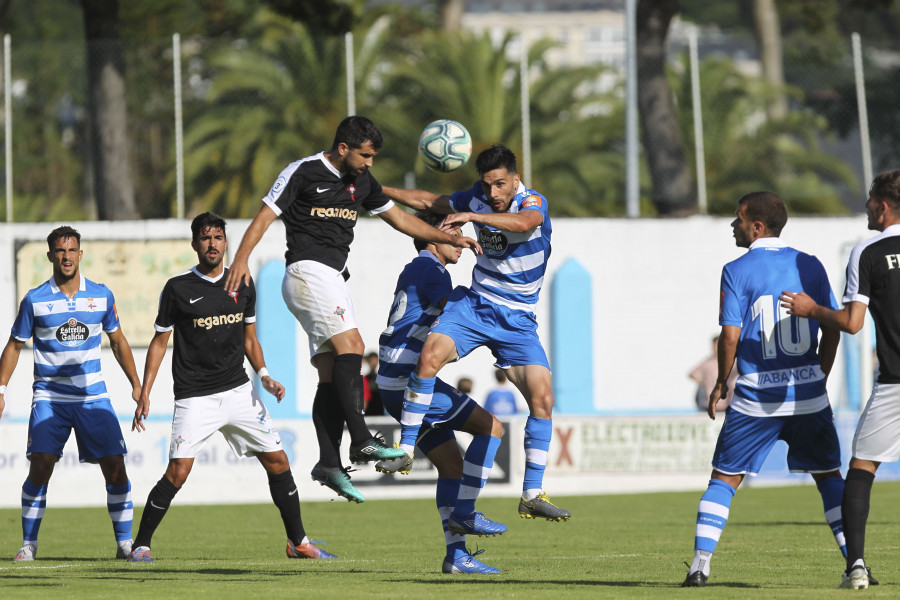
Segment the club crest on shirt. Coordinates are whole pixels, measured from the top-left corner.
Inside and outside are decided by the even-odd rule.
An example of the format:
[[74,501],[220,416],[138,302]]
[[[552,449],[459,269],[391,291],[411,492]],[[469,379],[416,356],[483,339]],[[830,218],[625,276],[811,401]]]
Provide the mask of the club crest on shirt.
[[235,301],[233,302],[237,303],[238,293],[238,291],[234,290],[230,290],[226,293]]
[[56,339],[63,345],[69,347],[79,346],[85,343],[89,336],[89,330],[86,324],[77,321],[74,317],[70,319],[58,327],[55,333]]
[[97,309],[97,304],[95,303],[93,298],[92,297],[87,299],[87,309],[92,312],[96,307]]
[[478,240],[483,249],[486,254],[500,255],[507,249],[509,241],[503,231],[492,231],[486,228],[481,228],[478,232]]
[[339,306],[337,306],[336,309],[333,314],[334,314],[340,317],[343,322],[344,320],[344,316],[343,316],[346,311],[347,310]]

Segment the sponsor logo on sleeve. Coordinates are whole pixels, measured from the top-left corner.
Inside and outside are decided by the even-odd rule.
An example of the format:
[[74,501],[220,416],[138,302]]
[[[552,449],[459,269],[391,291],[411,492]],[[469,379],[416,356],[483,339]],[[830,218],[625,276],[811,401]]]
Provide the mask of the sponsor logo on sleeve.
[[536,195],[530,195],[522,202],[522,208],[541,207],[542,203],[541,197]]

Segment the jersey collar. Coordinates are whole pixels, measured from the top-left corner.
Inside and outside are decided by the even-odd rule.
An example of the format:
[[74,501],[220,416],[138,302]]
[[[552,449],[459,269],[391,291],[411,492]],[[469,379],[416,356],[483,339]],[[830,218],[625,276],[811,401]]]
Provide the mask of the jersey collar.
[[214,283],[218,282],[226,273],[226,269],[224,267],[222,272],[217,277],[213,278],[203,274],[199,272],[199,271],[195,265],[191,270],[196,276],[201,278],[207,281]]
[[343,178],[344,174],[337,170],[331,162],[326,158],[324,150],[316,155],[316,158],[320,160],[328,170],[338,178]]
[[764,237],[756,240],[750,245],[749,250],[753,250],[759,248],[781,248],[788,247],[788,244],[778,237]]
[[[55,277],[51,276],[48,282],[50,285],[52,293],[61,293],[61,291],[55,282]],[[79,272],[80,283],[78,291],[82,292],[86,290],[86,281],[83,275]]]

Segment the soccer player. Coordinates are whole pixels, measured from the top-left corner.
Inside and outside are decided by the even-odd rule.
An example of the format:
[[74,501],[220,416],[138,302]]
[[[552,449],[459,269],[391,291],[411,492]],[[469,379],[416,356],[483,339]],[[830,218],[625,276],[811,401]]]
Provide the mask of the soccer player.
[[151,562],[151,538],[165,515],[174,497],[188,478],[195,458],[211,436],[220,431],[237,456],[256,456],[267,473],[271,496],[281,515],[288,539],[286,551],[288,558],[335,558],[309,541],[302,524],[298,490],[278,433],[264,404],[254,389],[244,369],[244,356],[259,376],[262,386],[280,402],[285,393],[284,387],[267,373],[262,349],[256,335],[255,289],[252,279],[236,292],[224,288],[225,270],[223,261],[227,245],[225,220],[207,211],[192,220],[192,247],[197,254],[198,264],[190,270],[168,280],[160,296],[158,315],[154,325],[156,332],[148,348],[143,384],[131,429],[141,431],[150,406],[150,393],[166,351],[168,339],[174,329],[174,357],[172,363],[175,404],[167,468],[163,476],[149,493],[129,561],[134,562]]
[[710,560],[728,519],[732,498],[746,475],[756,475],[774,444],[781,438],[789,445],[787,461],[790,471],[811,473],[823,501],[826,520],[843,554],[846,550],[842,528],[840,505],[844,486],[840,473],[840,448],[826,389],[826,378],[832,367],[840,335],[834,328],[820,327],[818,321],[790,317],[778,308],[782,289],[804,290],[826,305],[836,305],[823,265],[814,257],[789,247],[779,237],[788,217],[782,198],[772,192],[754,192],[741,197],[732,227],[737,247],[748,248],[748,253],[724,266],[721,277],[718,355],[718,378],[708,400],[708,415],[715,420],[717,400],[727,397],[729,375],[736,361],[738,373],[733,398],[718,437],[710,482],[700,501],[697,515],[693,563],[681,587],[704,587],[710,573]]
[[543,491],[542,484],[551,439],[553,398],[549,363],[538,336],[534,308],[537,303],[550,251],[551,226],[547,198],[523,185],[518,174],[515,154],[505,146],[495,145],[481,152],[475,161],[480,178],[471,189],[447,195],[385,187],[384,192],[393,200],[417,210],[447,215],[445,226],[473,223],[484,252],[478,256],[470,288],[458,287],[452,293],[442,315],[427,337],[415,371],[409,378],[402,427],[416,429],[432,402],[436,375],[445,364],[465,356],[478,347],[487,346],[494,354],[497,366],[506,370],[510,381],[523,393],[530,411],[525,428],[526,466],[522,494],[518,509],[522,518],[544,518],[557,521],[570,519],[571,513],[554,505]]
[[71,432],[75,431],[80,461],[98,464],[106,482],[108,510],[117,542],[116,558],[126,559],[132,548],[131,532],[133,512],[131,490],[124,459],[127,450],[118,419],[111,404],[101,366],[101,331],[107,334],[113,355],[132,385],[132,396],[137,402],[140,391],[140,383],[130,346],[121,328],[113,294],[106,286],[89,280],[80,273],[79,266],[83,256],[80,233],[68,225],[53,229],[47,239],[53,275],[47,282],[27,292],[21,303],[7,343],[0,356],[0,415],[5,405],[5,391],[25,341],[33,337],[34,369],[33,400],[28,432],[27,456],[30,462],[28,475],[22,487],[22,519],[23,543],[13,561],[34,561],[38,547],[38,534],[46,506],[48,483]]
[[[476,499],[488,479],[503,431],[501,423],[472,399],[437,378],[433,398],[416,437],[414,430],[405,429],[399,445],[406,453],[401,459],[376,462],[376,469],[389,474],[410,472],[416,443],[438,470],[436,500],[446,541],[446,553],[442,568],[443,573],[500,573],[499,569],[486,565],[476,558],[465,546],[465,535],[497,535],[506,531],[507,526],[490,520],[475,509]],[[386,411],[400,422],[403,409],[404,392],[428,331],[440,313],[452,290],[452,282],[445,266],[458,263],[461,250],[451,245],[413,240],[419,255],[405,266],[398,279],[387,325],[380,338],[379,365],[377,381]],[[453,430],[467,432],[473,437],[462,460]],[[441,215],[420,213],[419,218],[438,227],[443,219]],[[452,235],[460,235],[459,227],[447,230]]]
[[847,545],[846,568],[842,576],[841,588],[863,589],[876,584],[864,560],[865,535],[872,488],[876,472],[881,463],[900,461],[900,329],[900,315],[896,309],[900,304],[900,169],[879,174],[872,182],[866,206],[868,229],[881,232],[852,248],[846,271],[846,284],[842,300],[843,308],[836,310],[787,286],[781,301],[790,314],[811,318],[854,335],[863,327],[867,308],[872,313],[876,334],[876,353],[879,365],[877,378],[866,406],[858,422],[851,449],[852,457],[846,477],[842,508]]
[[331,149],[291,163],[279,175],[244,235],[226,279],[225,288],[234,291],[241,281],[249,281],[248,259],[252,251],[272,222],[280,216],[285,225],[287,241],[286,270],[282,285],[282,294],[286,304],[308,335],[312,363],[317,368],[319,383],[312,410],[321,455],[311,474],[313,478],[350,501],[363,502],[364,497],[352,484],[339,456],[339,446],[345,420],[351,438],[350,461],[357,463],[402,457],[402,452],[385,444],[383,439],[370,433],[363,417],[362,355],[365,347],[358,330],[354,306],[345,280],[349,277],[346,264],[359,211],[365,209],[407,235],[479,251],[478,243],[469,238],[450,235],[426,224],[393,204],[370,172],[374,158],[383,143],[381,132],[368,118],[353,115],[343,120],[337,129]]

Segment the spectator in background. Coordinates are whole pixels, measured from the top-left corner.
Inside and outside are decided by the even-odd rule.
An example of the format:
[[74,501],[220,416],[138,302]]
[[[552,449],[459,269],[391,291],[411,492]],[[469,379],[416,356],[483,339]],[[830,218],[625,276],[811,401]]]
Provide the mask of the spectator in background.
[[495,371],[495,378],[498,385],[487,394],[485,402],[485,409],[496,416],[502,416],[513,415],[519,413],[515,395],[511,386],[507,385],[508,380],[505,371],[498,367]]
[[368,372],[364,377],[364,396],[365,404],[364,413],[368,416],[383,416],[385,413],[381,397],[380,391],[377,385],[376,380],[378,369],[379,357],[377,352],[371,351],[365,356],[364,361],[368,368]]
[[471,378],[467,377],[460,377],[457,382],[456,389],[460,392],[467,395],[471,395],[473,388],[473,382]]
[[[717,351],[719,336],[715,335],[712,339],[712,354],[698,365],[690,372],[689,377],[698,383],[695,400],[698,410],[707,413],[709,398],[715,386],[718,374]],[[737,378],[737,369],[732,369],[728,382],[728,390],[725,398],[719,399],[716,404],[716,411],[723,411],[731,404],[735,382]]]

